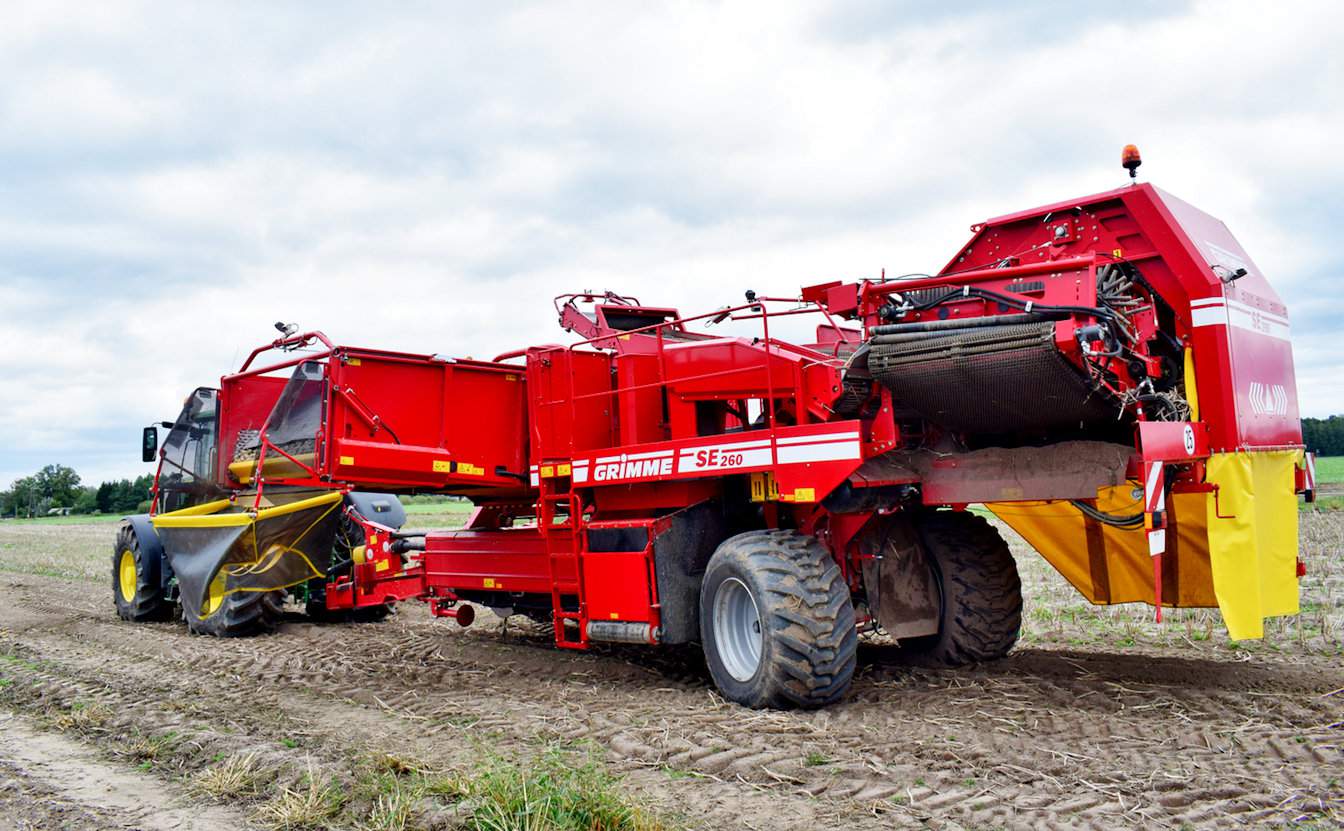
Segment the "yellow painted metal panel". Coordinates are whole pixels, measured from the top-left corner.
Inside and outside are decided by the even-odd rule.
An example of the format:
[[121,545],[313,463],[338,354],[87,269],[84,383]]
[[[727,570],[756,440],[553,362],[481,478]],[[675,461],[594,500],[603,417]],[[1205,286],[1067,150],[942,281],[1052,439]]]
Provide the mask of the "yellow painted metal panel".
[[1229,634],[1233,639],[1262,638],[1264,617],[1295,614],[1299,611],[1299,594],[1296,567],[1298,548],[1298,515],[1294,485],[1294,469],[1301,455],[1301,450],[1212,454],[1207,464],[1207,480],[1218,488],[1216,501],[1210,497],[1207,510],[1214,586]]

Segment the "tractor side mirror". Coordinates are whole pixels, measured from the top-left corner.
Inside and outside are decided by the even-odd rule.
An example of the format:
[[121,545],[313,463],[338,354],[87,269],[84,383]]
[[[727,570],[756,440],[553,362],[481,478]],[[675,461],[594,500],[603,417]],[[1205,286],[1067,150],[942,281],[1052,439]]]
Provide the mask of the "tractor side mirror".
[[158,449],[158,431],[156,426],[143,427],[142,446],[142,461],[147,463],[156,461]]

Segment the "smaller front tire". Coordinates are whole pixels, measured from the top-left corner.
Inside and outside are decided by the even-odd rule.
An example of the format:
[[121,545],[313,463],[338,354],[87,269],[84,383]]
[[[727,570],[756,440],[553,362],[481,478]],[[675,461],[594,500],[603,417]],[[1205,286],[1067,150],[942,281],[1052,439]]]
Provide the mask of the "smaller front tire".
[[130,522],[123,522],[118,530],[113,550],[111,564],[114,603],[119,617],[124,620],[135,622],[164,621],[171,616],[171,605],[166,599],[161,582],[161,563],[159,557],[142,545]]
[[714,682],[727,698],[752,708],[816,708],[838,701],[849,687],[854,672],[857,641],[854,610],[848,588],[837,564],[824,546],[814,538],[791,531],[767,530],[735,535],[720,545],[708,563],[700,598],[701,633],[707,663]]

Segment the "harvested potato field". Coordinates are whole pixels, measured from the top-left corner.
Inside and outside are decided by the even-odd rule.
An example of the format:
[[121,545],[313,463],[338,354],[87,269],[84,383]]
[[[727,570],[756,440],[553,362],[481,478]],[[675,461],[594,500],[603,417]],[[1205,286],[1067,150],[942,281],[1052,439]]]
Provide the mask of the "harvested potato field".
[[816,712],[750,711],[717,697],[698,653],[605,647],[584,654],[555,650],[549,633],[520,617],[502,621],[485,612],[469,630],[434,618],[413,602],[382,624],[314,625],[296,613],[274,635],[237,641],[193,637],[178,623],[131,625],[115,618],[108,584],[112,523],[0,523],[0,816],[22,828],[488,828],[526,793],[541,826],[544,812],[568,812],[604,828],[1224,828],[1234,825],[1338,827],[1344,814],[1344,512],[1303,513],[1303,614],[1272,623],[1263,643],[1229,643],[1214,611],[1175,611],[1158,627],[1146,607],[1091,608],[1014,537],[1026,604],[1021,645],[1004,661],[966,669],[934,670],[905,665],[894,645],[863,643],[854,689],[840,705]]

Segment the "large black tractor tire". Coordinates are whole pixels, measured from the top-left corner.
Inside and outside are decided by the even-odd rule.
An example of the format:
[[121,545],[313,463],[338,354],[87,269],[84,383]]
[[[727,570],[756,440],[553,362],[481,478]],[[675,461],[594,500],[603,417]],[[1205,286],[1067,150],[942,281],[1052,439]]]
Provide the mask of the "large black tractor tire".
[[156,548],[142,545],[130,522],[123,522],[117,532],[111,559],[113,597],[117,613],[121,619],[134,622],[162,621],[171,618],[172,605],[166,598],[161,579],[161,558]]
[[247,637],[271,632],[282,621],[285,593],[281,590],[255,592],[243,591],[226,594],[218,602],[218,607],[203,615],[194,615],[183,605],[183,617],[191,633],[219,637]]
[[939,632],[935,635],[901,641],[901,646],[924,663],[934,666],[952,667],[1001,658],[1015,645],[1020,632],[1022,607],[1021,584],[1014,560],[1006,542],[984,518],[964,511],[934,511],[916,518],[916,527],[940,592],[941,606]]
[[736,535],[723,542],[709,560],[700,593],[700,626],[704,653],[713,680],[725,697],[752,708],[811,708],[829,705],[845,695],[854,674],[857,639],[854,609],[846,582],[830,553],[816,539],[793,531],[765,530]]

